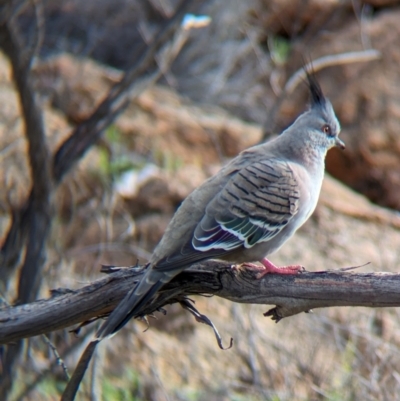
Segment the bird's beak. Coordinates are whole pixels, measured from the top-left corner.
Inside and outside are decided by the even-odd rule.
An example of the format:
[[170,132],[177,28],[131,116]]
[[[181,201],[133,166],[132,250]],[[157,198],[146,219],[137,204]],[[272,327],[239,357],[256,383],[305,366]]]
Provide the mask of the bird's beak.
[[335,140],[335,146],[338,147],[343,150],[345,149],[345,144],[338,136]]

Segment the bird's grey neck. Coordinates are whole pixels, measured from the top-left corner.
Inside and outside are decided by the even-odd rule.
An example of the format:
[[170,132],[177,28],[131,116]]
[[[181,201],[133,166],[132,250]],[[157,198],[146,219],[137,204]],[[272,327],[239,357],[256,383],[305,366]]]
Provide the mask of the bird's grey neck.
[[303,146],[299,147],[294,141],[288,141],[285,145],[282,151],[285,157],[306,167],[310,172],[315,171],[320,171],[324,169],[326,151],[315,146],[310,144],[307,146]]

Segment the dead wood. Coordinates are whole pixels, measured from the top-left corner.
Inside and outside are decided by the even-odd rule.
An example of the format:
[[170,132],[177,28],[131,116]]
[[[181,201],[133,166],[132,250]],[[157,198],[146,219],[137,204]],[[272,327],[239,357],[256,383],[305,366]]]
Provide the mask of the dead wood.
[[[212,294],[238,303],[277,305],[266,314],[277,321],[283,318],[313,309],[325,307],[340,306],[393,307],[400,306],[400,274],[384,273],[353,273],[342,271],[305,272],[294,276],[267,275],[258,281],[255,276],[255,272],[234,268],[229,263],[218,261],[207,261],[193,266],[179,275],[164,287],[155,300],[143,310],[143,314],[150,314],[167,304],[178,302],[186,297],[198,294]],[[0,312],[0,344],[8,343],[76,325],[111,312],[141,277],[143,271],[140,267],[120,270],[77,290],[55,290],[50,298],[33,302],[28,304],[2,308]]]

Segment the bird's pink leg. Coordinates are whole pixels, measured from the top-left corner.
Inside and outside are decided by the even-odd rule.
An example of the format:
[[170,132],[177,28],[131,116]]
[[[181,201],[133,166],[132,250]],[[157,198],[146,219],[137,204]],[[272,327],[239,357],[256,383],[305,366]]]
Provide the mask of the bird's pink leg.
[[305,271],[304,267],[299,265],[294,265],[284,266],[280,267],[276,266],[266,258],[263,258],[260,262],[262,266],[252,263],[244,263],[242,266],[251,270],[254,270],[259,272],[257,276],[258,279],[262,278],[266,274],[270,273],[279,274],[296,274],[302,271]]

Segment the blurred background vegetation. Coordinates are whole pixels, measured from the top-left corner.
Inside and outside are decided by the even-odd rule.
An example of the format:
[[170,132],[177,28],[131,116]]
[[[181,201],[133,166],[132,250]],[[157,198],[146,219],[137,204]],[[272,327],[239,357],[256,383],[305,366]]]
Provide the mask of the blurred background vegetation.
[[[3,305],[49,296],[50,288],[77,288],[98,278],[101,264],[130,265],[145,263],[181,201],[225,162],[243,149],[279,133],[307,107],[307,88],[301,84],[289,95],[284,86],[306,60],[330,59],[329,64],[316,73],[326,96],[330,98],[343,127],[341,136],[348,146],[345,152],[331,150],[327,160],[327,175],[318,208],[312,218],[272,260],[278,264],[299,263],[314,271],[372,262],[364,271],[399,271],[400,221],[400,4],[399,0],[274,0],[188,1],[188,12],[211,17],[210,25],[190,31],[185,44],[155,85],[149,85],[125,105],[115,119],[110,119],[89,147],[82,138],[73,145],[88,148],[58,180],[52,181],[51,170],[59,159],[53,157],[76,130],[85,125],[110,90],[147,50],[158,32],[179,6],[175,0],[20,1],[2,0],[0,18],[0,174],[0,294]],[[192,316],[174,306],[150,321],[149,331],[142,322],[132,322],[111,340],[103,343],[80,390],[78,400],[311,400],[398,400],[400,392],[400,315],[397,309],[335,308],[289,318],[277,325],[262,316],[268,306],[240,305],[216,298],[198,298],[195,305],[213,320],[227,344],[230,337],[235,338],[232,350],[220,351],[209,328],[195,323]],[[68,369],[72,370],[96,324],[83,328],[78,336],[65,330],[0,348],[0,400],[58,400],[65,385],[65,373],[48,343],[49,338]],[[33,126],[25,122],[12,70],[12,49],[4,31],[13,26],[20,59],[30,61],[26,68],[45,134],[38,148],[32,146],[36,134],[26,134]],[[373,50],[380,56],[367,61],[357,56],[342,64],[338,55]],[[48,149],[36,168],[28,149]],[[34,253],[35,233],[42,227],[43,248]],[[25,209],[32,187],[39,201],[30,209]],[[28,269],[36,270],[35,286],[25,277]],[[148,69],[133,84],[144,80]]]

